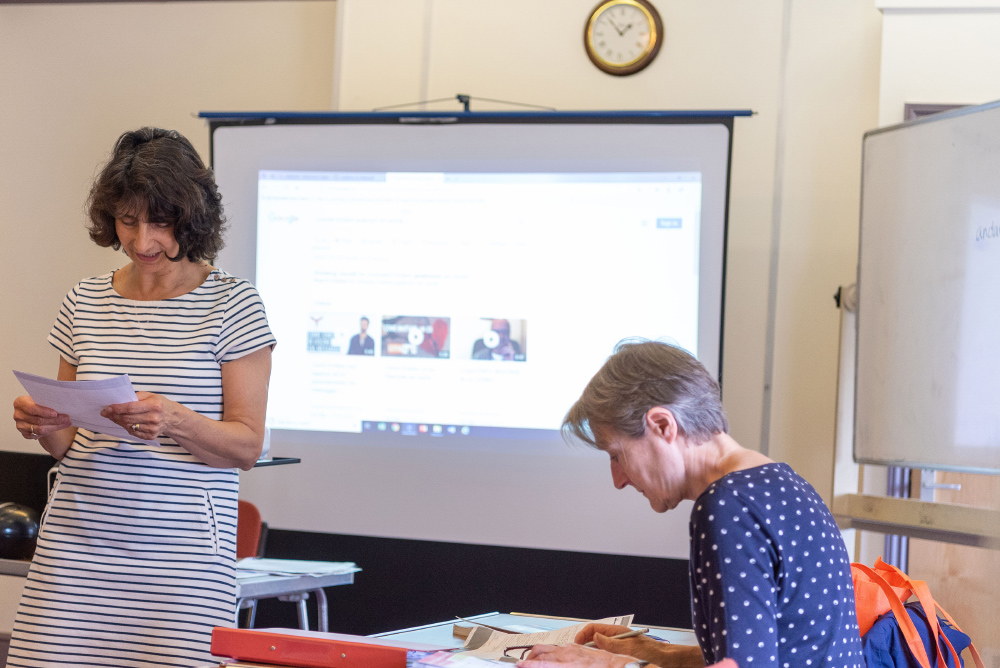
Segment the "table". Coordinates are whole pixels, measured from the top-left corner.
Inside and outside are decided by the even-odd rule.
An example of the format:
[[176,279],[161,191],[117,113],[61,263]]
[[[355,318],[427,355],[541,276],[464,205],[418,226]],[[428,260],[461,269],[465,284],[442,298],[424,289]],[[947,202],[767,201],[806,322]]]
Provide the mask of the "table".
[[[298,606],[298,616],[300,629],[309,630],[306,602],[310,593],[316,596],[318,608],[318,631],[328,632],[328,603],[323,588],[354,583],[354,573],[307,575],[271,575],[237,574],[237,614],[257,601],[266,598],[279,598],[279,600],[296,602]],[[250,626],[252,626],[255,609],[252,609]]]
[[[579,619],[553,617],[516,613],[507,614],[492,612],[464,618],[473,622],[479,622],[520,632],[534,632],[552,630],[588,621]],[[456,619],[421,626],[376,634],[368,637],[448,648],[457,648],[463,645],[464,639],[456,637],[451,633]],[[697,645],[694,631],[667,627],[643,625],[656,630],[654,634],[674,644]],[[223,659],[220,663],[200,668],[219,668],[225,665],[251,667],[269,668],[271,664],[232,662]],[[280,632],[280,628],[269,631]]]
[[[297,603],[300,628],[309,630],[306,602],[310,593],[315,595],[318,603],[318,627],[320,631],[328,632],[328,603],[323,588],[354,583],[354,573],[347,574],[309,575],[270,575],[238,574],[236,591],[237,603],[236,615],[255,601],[266,598],[276,598]],[[21,560],[0,559],[0,575],[27,577],[31,561]]]
[[[520,632],[537,632],[557,629],[591,620],[554,617],[521,613],[507,613],[491,612],[464,618],[471,621]],[[371,637],[381,637],[457,648],[463,645],[465,639],[456,637],[451,633],[457,619],[412,628],[375,634]],[[646,627],[656,631],[654,635],[671,643],[695,646],[698,645],[694,630],[649,625],[633,622],[632,627]]]
[[23,591],[25,579],[31,562],[22,560],[0,559],[0,665],[3,665],[3,648],[7,643],[13,630],[14,618]]
[[31,563],[30,560],[17,560],[0,558],[0,575],[5,575],[26,577]]
[[253,468],[256,468],[272,466],[294,464],[301,463],[301,458],[285,457],[271,457],[273,458],[259,460],[254,464]]

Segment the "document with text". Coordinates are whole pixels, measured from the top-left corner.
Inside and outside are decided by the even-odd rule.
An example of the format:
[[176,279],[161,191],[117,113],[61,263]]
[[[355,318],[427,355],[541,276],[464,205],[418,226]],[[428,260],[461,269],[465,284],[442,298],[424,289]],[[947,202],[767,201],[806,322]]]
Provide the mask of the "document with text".
[[467,655],[491,659],[498,659],[504,657],[504,651],[514,647],[523,647],[538,644],[565,645],[573,643],[577,634],[590,623],[595,623],[628,626],[632,623],[633,615],[627,615],[602,619],[591,622],[585,622],[550,631],[525,634],[514,634],[497,631],[481,626],[476,626],[468,637],[464,645]]

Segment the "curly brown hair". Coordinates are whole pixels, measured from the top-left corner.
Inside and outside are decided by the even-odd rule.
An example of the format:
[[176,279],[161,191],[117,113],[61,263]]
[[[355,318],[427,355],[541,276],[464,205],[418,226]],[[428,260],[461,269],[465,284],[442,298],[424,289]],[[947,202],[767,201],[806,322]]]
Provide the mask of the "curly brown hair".
[[172,223],[174,236],[179,245],[179,252],[169,260],[213,261],[224,245],[223,236],[225,224],[221,200],[212,170],[206,167],[191,142],[176,131],[149,127],[123,133],[117,141],[111,157],[93,184],[86,204],[91,223],[89,233],[92,240],[102,247],[121,248],[114,221],[121,215],[139,216],[145,213],[150,221]]

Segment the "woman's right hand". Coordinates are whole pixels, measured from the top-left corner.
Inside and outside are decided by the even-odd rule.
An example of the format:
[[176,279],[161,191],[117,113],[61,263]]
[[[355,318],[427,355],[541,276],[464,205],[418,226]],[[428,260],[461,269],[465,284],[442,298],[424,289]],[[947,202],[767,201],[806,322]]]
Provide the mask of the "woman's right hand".
[[614,636],[629,632],[630,628],[617,625],[594,623],[588,625],[577,634],[575,643],[584,644],[592,641],[597,649],[617,655],[625,655],[665,668],[690,668],[701,667],[705,665],[700,649],[696,646],[675,645],[644,635],[615,640]]
[[69,415],[59,413],[55,410],[38,404],[29,396],[19,396],[13,401],[15,426],[25,439],[36,440],[72,426]]
[[582,629],[575,638],[574,643],[582,645],[594,640],[594,636],[598,634],[608,637],[630,632],[632,629],[626,626],[597,623],[591,623]]

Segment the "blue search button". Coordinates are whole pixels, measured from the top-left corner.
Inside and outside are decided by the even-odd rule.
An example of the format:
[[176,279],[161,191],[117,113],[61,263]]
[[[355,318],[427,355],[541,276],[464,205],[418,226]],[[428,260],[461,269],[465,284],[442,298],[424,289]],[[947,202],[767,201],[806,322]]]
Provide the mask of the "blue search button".
[[656,223],[656,227],[659,229],[680,229],[682,225],[682,219],[678,218],[657,218]]

